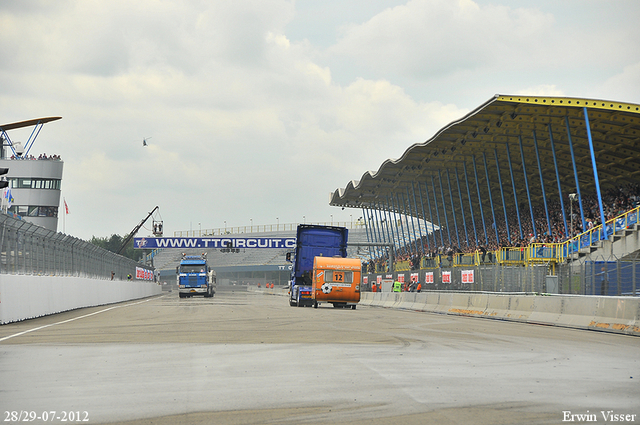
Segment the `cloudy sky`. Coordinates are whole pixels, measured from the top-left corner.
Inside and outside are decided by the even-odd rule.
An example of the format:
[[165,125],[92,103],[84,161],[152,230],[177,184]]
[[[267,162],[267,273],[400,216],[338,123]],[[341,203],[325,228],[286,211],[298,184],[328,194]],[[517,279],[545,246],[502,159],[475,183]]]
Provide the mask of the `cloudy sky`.
[[[377,170],[385,159],[400,157],[410,145],[428,140],[436,131],[498,94],[560,95],[640,103],[640,0],[509,1],[505,0],[236,0],[232,1],[154,0],[1,0],[0,9],[0,124],[46,116],[62,116],[62,120],[45,125],[31,153],[60,154],[65,162],[62,191],[70,210],[65,226],[66,233],[85,239],[127,233],[158,204],[167,236],[177,231],[264,224],[355,220],[362,212],[329,207],[329,194],[370,170]],[[26,141],[30,133],[18,130],[9,133],[14,141]]]

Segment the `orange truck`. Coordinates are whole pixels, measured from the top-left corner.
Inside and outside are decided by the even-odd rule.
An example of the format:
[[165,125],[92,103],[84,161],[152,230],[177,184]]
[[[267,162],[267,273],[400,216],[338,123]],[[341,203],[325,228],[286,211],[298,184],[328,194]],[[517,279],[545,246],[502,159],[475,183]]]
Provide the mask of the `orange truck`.
[[361,268],[361,263],[359,259],[355,258],[323,257],[317,255],[314,259],[312,279],[312,295],[313,305],[316,309],[320,303],[331,303],[336,308],[350,307],[356,310],[356,305],[360,300]]

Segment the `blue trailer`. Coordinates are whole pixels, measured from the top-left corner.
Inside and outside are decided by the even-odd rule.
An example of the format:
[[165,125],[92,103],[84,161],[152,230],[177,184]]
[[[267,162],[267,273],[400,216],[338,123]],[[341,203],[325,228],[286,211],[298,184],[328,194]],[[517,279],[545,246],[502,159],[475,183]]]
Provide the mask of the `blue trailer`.
[[290,306],[313,306],[315,303],[312,297],[312,278],[311,274],[313,270],[314,258],[318,256],[346,258],[347,253],[348,229],[343,227],[312,225],[301,224],[297,228],[296,248],[292,260],[289,253],[287,258],[294,263],[292,271],[290,285]]

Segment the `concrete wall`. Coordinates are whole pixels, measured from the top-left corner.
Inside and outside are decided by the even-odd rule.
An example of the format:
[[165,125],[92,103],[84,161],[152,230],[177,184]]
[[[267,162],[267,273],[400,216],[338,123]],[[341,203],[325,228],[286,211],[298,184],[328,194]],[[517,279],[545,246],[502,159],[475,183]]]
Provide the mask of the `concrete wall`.
[[1,274],[0,279],[0,324],[4,324],[80,308],[114,303],[156,295],[162,293],[162,287],[154,282],[139,280],[126,281],[114,280],[102,280],[74,277],[38,276],[22,275],[9,275]]
[[640,336],[640,297],[581,296],[559,295],[542,296],[513,294],[425,292],[421,293],[375,293],[367,292],[361,294],[361,304],[447,314],[496,319],[604,331]]
[[[395,293],[391,292],[362,292],[360,304],[364,305],[475,317],[568,327],[612,332],[640,336],[640,297],[582,296],[560,295],[534,295],[514,294],[447,292]],[[288,296],[287,289],[268,289],[251,286],[247,290],[272,295]]]

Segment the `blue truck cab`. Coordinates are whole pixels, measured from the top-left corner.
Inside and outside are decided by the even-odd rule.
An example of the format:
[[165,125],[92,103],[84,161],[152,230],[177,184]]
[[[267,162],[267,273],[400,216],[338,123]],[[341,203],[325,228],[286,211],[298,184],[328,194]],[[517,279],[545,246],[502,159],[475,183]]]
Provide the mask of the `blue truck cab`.
[[292,261],[294,265],[292,271],[290,285],[290,306],[312,306],[316,303],[312,296],[312,275],[315,256],[346,258],[347,253],[348,229],[343,227],[300,224],[297,229],[296,249]]
[[216,274],[208,265],[206,257],[206,252],[199,256],[192,256],[184,254],[179,265],[176,270],[179,295],[180,298],[190,297],[196,295],[201,295],[205,297],[213,297],[215,293],[216,283]]

